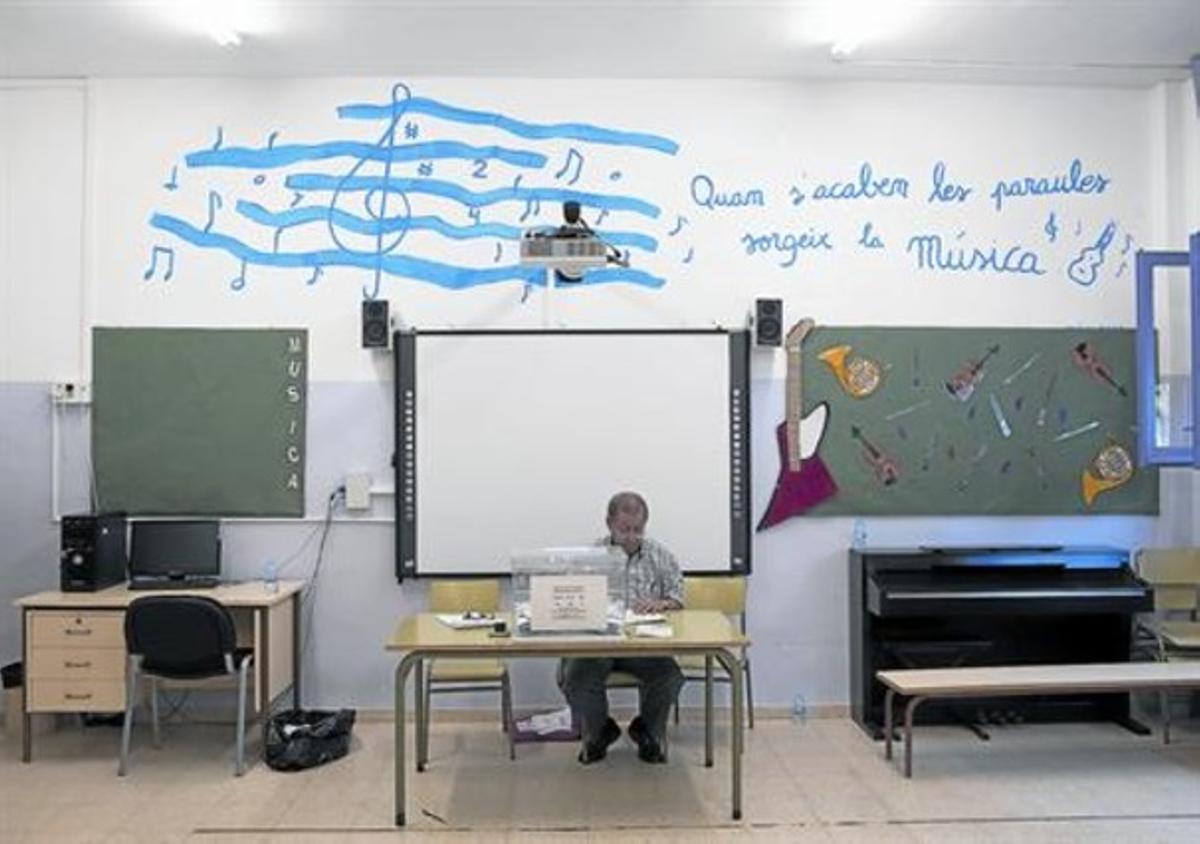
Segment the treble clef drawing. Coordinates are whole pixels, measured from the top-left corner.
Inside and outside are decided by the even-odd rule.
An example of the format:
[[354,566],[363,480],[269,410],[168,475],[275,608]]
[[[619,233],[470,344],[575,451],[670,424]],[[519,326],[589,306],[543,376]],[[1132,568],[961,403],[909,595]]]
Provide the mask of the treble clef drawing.
[[[388,125],[374,146],[383,153],[358,158],[352,168],[339,180],[331,198],[326,219],[330,237],[339,248],[349,253],[374,255],[374,282],[369,291],[364,285],[364,297],[375,300],[380,290],[384,256],[393,252],[405,237],[411,217],[411,208],[406,194],[399,186],[392,184],[392,169],[397,127],[407,109],[411,96],[411,90],[403,83],[397,83],[391,89],[391,105]],[[347,245],[339,234],[336,218],[339,214],[338,203],[347,192],[361,185],[365,187],[362,205],[366,215],[373,223],[374,243],[371,250],[354,249]],[[367,161],[380,159],[384,162],[382,176],[377,179],[358,180],[359,172]],[[392,218],[388,218],[388,203],[393,196],[403,204],[403,211]]]

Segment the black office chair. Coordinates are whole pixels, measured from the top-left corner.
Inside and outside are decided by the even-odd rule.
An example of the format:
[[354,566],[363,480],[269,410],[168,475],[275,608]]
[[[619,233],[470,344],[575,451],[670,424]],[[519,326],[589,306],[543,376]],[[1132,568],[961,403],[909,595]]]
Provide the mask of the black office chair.
[[133,600],[126,611],[125,636],[128,656],[126,702],[118,775],[124,776],[127,771],[134,709],[136,705],[139,678],[143,675],[151,679],[151,708],[154,745],[160,747],[158,711],[158,679],[193,680],[237,674],[238,681],[236,776],[244,774],[246,695],[249,668],[253,659],[251,648],[237,648],[234,624],[227,608],[211,598],[187,595],[149,596]]

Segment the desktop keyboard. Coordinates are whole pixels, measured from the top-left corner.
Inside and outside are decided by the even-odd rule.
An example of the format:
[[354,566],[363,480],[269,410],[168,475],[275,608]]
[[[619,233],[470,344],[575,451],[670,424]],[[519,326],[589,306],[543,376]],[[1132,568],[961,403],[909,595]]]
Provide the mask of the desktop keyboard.
[[129,581],[128,586],[129,590],[174,590],[207,589],[214,588],[220,584],[220,578],[191,578],[187,579],[137,579]]

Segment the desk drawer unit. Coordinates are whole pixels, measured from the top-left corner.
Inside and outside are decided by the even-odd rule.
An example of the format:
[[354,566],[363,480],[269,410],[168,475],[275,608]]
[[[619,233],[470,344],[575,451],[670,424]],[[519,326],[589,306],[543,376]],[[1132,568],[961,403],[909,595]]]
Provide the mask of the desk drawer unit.
[[124,611],[75,612],[54,610],[31,610],[28,615],[27,644],[27,702],[29,712],[51,712],[120,711],[125,705],[125,672]]
[[29,645],[33,649],[48,647],[85,648],[110,648],[124,650],[124,612],[81,612],[34,610],[29,613],[30,623]]

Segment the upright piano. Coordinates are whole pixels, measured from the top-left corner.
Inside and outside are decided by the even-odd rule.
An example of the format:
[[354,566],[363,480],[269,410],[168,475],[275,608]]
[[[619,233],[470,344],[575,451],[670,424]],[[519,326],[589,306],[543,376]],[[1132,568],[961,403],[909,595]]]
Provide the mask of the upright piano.
[[[1131,571],[1128,552],[1114,547],[934,547],[852,550],[850,554],[851,698],[853,719],[876,739],[882,736],[884,692],[874,677],[879,669],[1127,661],[1130,657],[1133,615],[1153,608],[1152,591]],[[919,723],[963,723],[979,731],[980,725],[1021,721],[1114,720],[1132,727],[1127,693],[1014,699],[931,701],[917,710]]]

